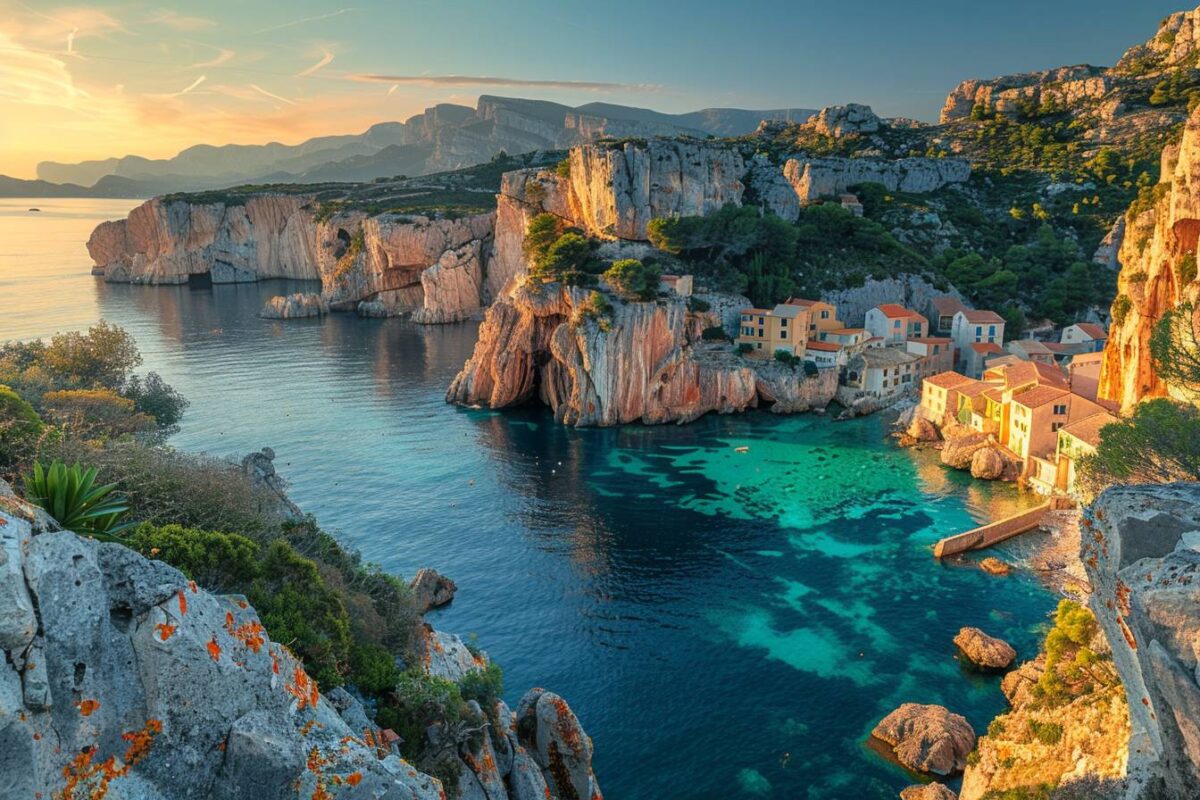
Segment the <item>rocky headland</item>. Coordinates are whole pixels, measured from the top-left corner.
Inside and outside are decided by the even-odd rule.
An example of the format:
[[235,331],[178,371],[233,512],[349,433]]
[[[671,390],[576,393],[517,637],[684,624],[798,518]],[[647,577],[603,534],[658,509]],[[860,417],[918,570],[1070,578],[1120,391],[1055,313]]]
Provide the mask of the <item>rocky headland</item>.
[[[341,687],[323,691],[286,646],[270,640],[254,608],[243,597],[209,593],[175,569],[116,543],[100,542],[61,530],[44,512],[19,500],[3,484],[0,488],[0,660],[0,794],[6,797],[293,798],[297,796],[445,800],[443,784],[401,759],[391,732],[379,729],[353,693]],[[601,793],[591,767],[592,745],[569,706],[554,693],[536,688],[524,695],[514,712],[500,699],[492,709],[471,705],[475,728],[470,736],[446,743],[459,768],[455,797],[494,800],[599,800]],[[487,655],[469,648],[456,636],[425,627],[420,662],[425,674],[453,682],[488,665]],[[446,581],[427,575],[432,602],[445,601]]]

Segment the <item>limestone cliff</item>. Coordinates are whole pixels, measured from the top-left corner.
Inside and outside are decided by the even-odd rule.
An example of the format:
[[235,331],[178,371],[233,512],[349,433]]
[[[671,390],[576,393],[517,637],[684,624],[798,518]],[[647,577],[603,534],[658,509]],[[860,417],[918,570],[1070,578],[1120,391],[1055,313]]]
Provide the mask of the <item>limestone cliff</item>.
[[[0,797],[144,798],[148,800],[325,797],[445,800],[441,782],[406,763],[370,721],[362,705],[344,688],[322,692],[286,647],[269,640],[254,610],[240,597],[209,594],[172,568],[121,546],[49,530],[45,516],[0,491],[0,773]],[[498,721],[457,747],[461,765],[458,797],[494,800],[599,800],[601,794],[591,767],[592,745],[568,706],[558,696],[538,688],[526,694],[514,713],[501,701],[486,714],[476,706],[476,717]],[[486,656],[473,654],[457,636],[427,630],[423,666],[429,673],[452,681],[486,664]]]
[[368,300],[390,313],[416,312],[417,321],[440,322],[461,320],[477,314],[485,300],[485,278],[491,247],[493,214],[447,219],[343,212],[327,216],[318,214],[318,204],[311,195],[256,194],[240,202],[195,203],[159,198],[148,201],[131,212],[127,219],[103,223],[93,232],[87,246],[100,274],[108,281],[153,284],[179,284],[204,275],[216,283],[243,282],[274,278],[321,281],[323,299],[334,308],[348,309]]
[[500,408],[538,400],[551,408],[560,422],[579,426],[614,425],[639,421],[647,423],[689,422],[711,411],[729,413],[757,406],[761,402],[774,402],[777,411],[798,411],[827,406],[836,391],[836,373],[830,369],[813,378],[778,363],[754,361],[734,355],[728,343],[701,343],[702,328],[721,323],[713,314],[691,314],[682,298],[662,298],[655,302],[625,303],[613,298],[611,313],[589,313],[589,291],[548,284],[517,286],[487,312],[474,353],[449,388],[447,401]]
[[1115,487],[1105,491],[1084,516],[1081,555],[1094,590],[1090,604],[1109,641],[1127,698],[1132,729],[1128,757],[1128,800],[1192,797],[1200,781],[1200,657],[1197,647],[1200,635],[1200,484],[1171,484],[1167,485]]
[[1147,207],[1135,206],[1128,215],[1118,260],[1122,264],[1100,381],[1100,396],[1119,402],[1126,410],[1143,398],[1168,395],[1169,390],[1153,368],[1148,344],[1155,326],[1164,314],[1182,303],[1195,303],[1200,296],[1195,265],[1200,226],[1200,109],[1188,121],[1180,144],[1167,147],[1162,156],[1162,177]]

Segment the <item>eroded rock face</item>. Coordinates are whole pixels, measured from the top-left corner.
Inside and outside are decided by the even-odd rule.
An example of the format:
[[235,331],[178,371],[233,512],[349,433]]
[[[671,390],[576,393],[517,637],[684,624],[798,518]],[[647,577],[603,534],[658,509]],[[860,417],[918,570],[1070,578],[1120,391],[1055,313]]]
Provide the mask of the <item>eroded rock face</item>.
[[[493,214],[448,219],[386,215],[370,217],[360,212],[340,213],[318,221],[316,201],[310,195],[252,195],[242,204],[197,204],[153,198],[132,211],[127,219],[103,223],[93,233],[87,245],[98,272],[111,282],[177,284],[205,275],[215,283],[244,282],[275,278],[321,281],[321,297],[335,309],[354,309],[359,302],[371,302],[384,314],[417,312],[418,322],[444,322],[465,319],[477,313],[485,299],[484,280],[494,224]],[[283,314],[312,308],[282,302],[266,312]]]
[[[1167,396],[1171,390],[1153,367],[1149,344],[1155,326],[1165,313],[1182,304],[1200,301],[1200,287],[1194,267],[1200,228],[1200,108],[1187,121],[1181,144],[1165,149],[1158,203],[1136,217],[1129,217],[1120,250],[1118,288],[1100,379],[1099,396],[1116,401],[1127,411],[1142,398]],[[1194,327],[1200,331],[1200,313],[1193,320]],[[1192,280],[1184,282],[1190,268]]]
[[904,766],[915,771],[940,775],[950,775],[963,771],[967,756],[975,746],[975,734],[966,719],[940,706],[905,703],[886,717],[871,731],[874,737],[891,746],[898,761]]
[[518,287],[487,311],[473,355],[451,385],[446,400],[462,404],[504,407],[538,400],[551,408],[559,422],[580,426],[605,426],[640,421],[650,424],[691,421],[708,412],[728,413],[756,406],[759,401],[776,402],[782,412],[827,406],[836,390],[836,377],[807,378],[803,373],[772,362],[754,361],[734,355],[728,343],[708,344],[699,341],[702,329],[721,322],[712,313],[692,314],[682,298],[672,297],[644,303],[626,303],[611,297],[612,312],[593,317],[586,313],[589,291],[552,284]]
[[820,134],[836,138],[840,138],[848,135],[874,133],[880,129],[881,121],[868,105],[853,104],[826,107],[804,125]]
[[954,638],[954,643],[967,658],[977,666],[987,669],[1004,669],[1011,665],[1016,657],[1016,652],[1007,642],[988,635],[978,628],[964,626]]
[[533,761],[541,770],[546,783],[554,796],[563,800],[601,800],[600,788],[591,767],[592,744],[568,705],[556,693],[534,688],[523,696],[515,711],[515,726],[518,746],[528,752]]
[[1144,44],[1134,47],[1127,51],[1117,65],[1117,70],[1132,71],[1144,69],[1159,70],[1175,67],[1194,66],[1197,51],[1200,47],[1200,8],[1194,10],[1176,12],[1163,19],[1155,36]]
[[1127,697],[1132,729],[1128,750],[1129,798],[1188,797],[1200,783],[1200,655],[1195,644],[1200,640],[1200,484],[1170,484],[1166,485],[1113,487],[1107,490],[1084,512],[1081,556],[1094,589],[1089,603],[1107,638]]
[[[5,535],[22,540],[20,570],[0,573],[6,592],[19,580],[36,602],[39,636],[5,637],[5,658],[0,668],[0,760],[4,786],[23,796],[51,796],[78,782],[77,792],[89,791],[84,766],[68,762],[77,754],[96,747],[91,764],[117,756],[118,772],[110,787],[112,796],[171,798],[296,797],[295,785],[306,795],[358,774],[346,796],[438,800],[441,784],[409,767],[394,754],[376,752],[318,692],[291,654],[265,637],[252,607],[196,589],[177,571],[116,544],[100,543],[64,531],[31,536],[28,522],[0,511]],[[146,742],[144,755],[130,758],[126,733]],[[306,764],[314,750],[321,766],[311,771]]]
[[783,168],[783,176],[793,188],[802,206],[824,197],[835,196],[845,192],[852,186],[864,183],[880,183],[889,190],[916,193],[929,193],[950,184],[962,183],[970,179],[971,169],[967,160],[951,158],[908,158],[893,160],[862,158],[795,158],[787,160]]
[[990,439],[988,435],[958,424],[953,424],[945,427],[942,431],[945,443],[940,456],[942,463],[956,469],[966,470],[971,468],[976,453],[990,446]]
[[747,165],[739,151],[727,146],[699,141],[650,140],[646,142],[628,142],[619,146],[587,145],[572,149],[570,155],[570,190],[575,221],[591,233],[631,240],[646,240],[646,225],[654,218],[709,214],[729,203],[740,205],[745,187],[742,181],[747,172]]

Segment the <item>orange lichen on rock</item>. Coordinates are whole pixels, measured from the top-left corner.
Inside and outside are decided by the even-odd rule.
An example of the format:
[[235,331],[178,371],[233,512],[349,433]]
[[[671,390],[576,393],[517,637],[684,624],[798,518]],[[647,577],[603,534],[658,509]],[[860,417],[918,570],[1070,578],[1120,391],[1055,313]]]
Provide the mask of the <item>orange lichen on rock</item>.
[[130,743],[119,767],[115,755],[100,762],[94,761],[99,749],[94,745],[77,754],[61,771],[65,781],[64,787],[53,795],[58,800],[74,800],[78,797],[90,800],[103,800],[107,795],[111,781],[129,774],[132,769],[150,750],[154,737],[162,732],[162,722],[151,718],[142,730],[123,733],[121,738]]
[[153,626],[159,637],[160,641],[166,641],[173,635],[176,629],[176,626],[168,623],[159,623]]
[[357,771],[346,776],[346,783],[352,786],[357,786],[362,780],[362,773]]
[[297,698],[297,710],[303,710],[307,705],[315,709],[319,700],[319,691],[316,681],[312,680],[300,666],[296,666],[293,675],[293,680],[286,685],[284,689]]
[[207,644],[206,648],[210,656],[214,662],[219,661],[221,656],[221,649],[214,636]]
[[186,598],[182,590],[179,590],[177,596],[180,616],[186,615],[188,606]]
[[78,708],[81,715],[85,717],[89,716],[97,710],[100,706],[99,700],[91,699],[84,699],[77,702],[76,705]]

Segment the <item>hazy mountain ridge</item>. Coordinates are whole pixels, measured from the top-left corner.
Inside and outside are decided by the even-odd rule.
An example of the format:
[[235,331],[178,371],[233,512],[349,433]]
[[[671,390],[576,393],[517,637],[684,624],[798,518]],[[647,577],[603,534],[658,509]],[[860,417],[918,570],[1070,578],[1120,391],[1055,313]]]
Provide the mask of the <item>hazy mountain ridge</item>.
[[[46,161],[37,166],[38,179],[55,184],[77,184],[76,196],[118,192],[119,196],[143,196],[172,191],[195,191],[253,182],[365,181],[384,176],[425,174],[463,168],[487,161],[502,150],[511,153],[559,149],[605,137],[690,135],[698,137],[740,135],[752,132],[762,120],[803,120],[815,113],[808,109],[755,110],[711,108],[683,114],[670,114],[647,109],[595,102],[576,107],[545,101],[482,95],[475,108],[442,103],[404,121],[375,124],[361,134],[321,136],[292,146],[275,142],[261,145],[195,145],[168,159],[149,159],[134,155],[68,164]],[[13,180],[11,188],[0,185],[0,193],[49,192],[50,188]]]

